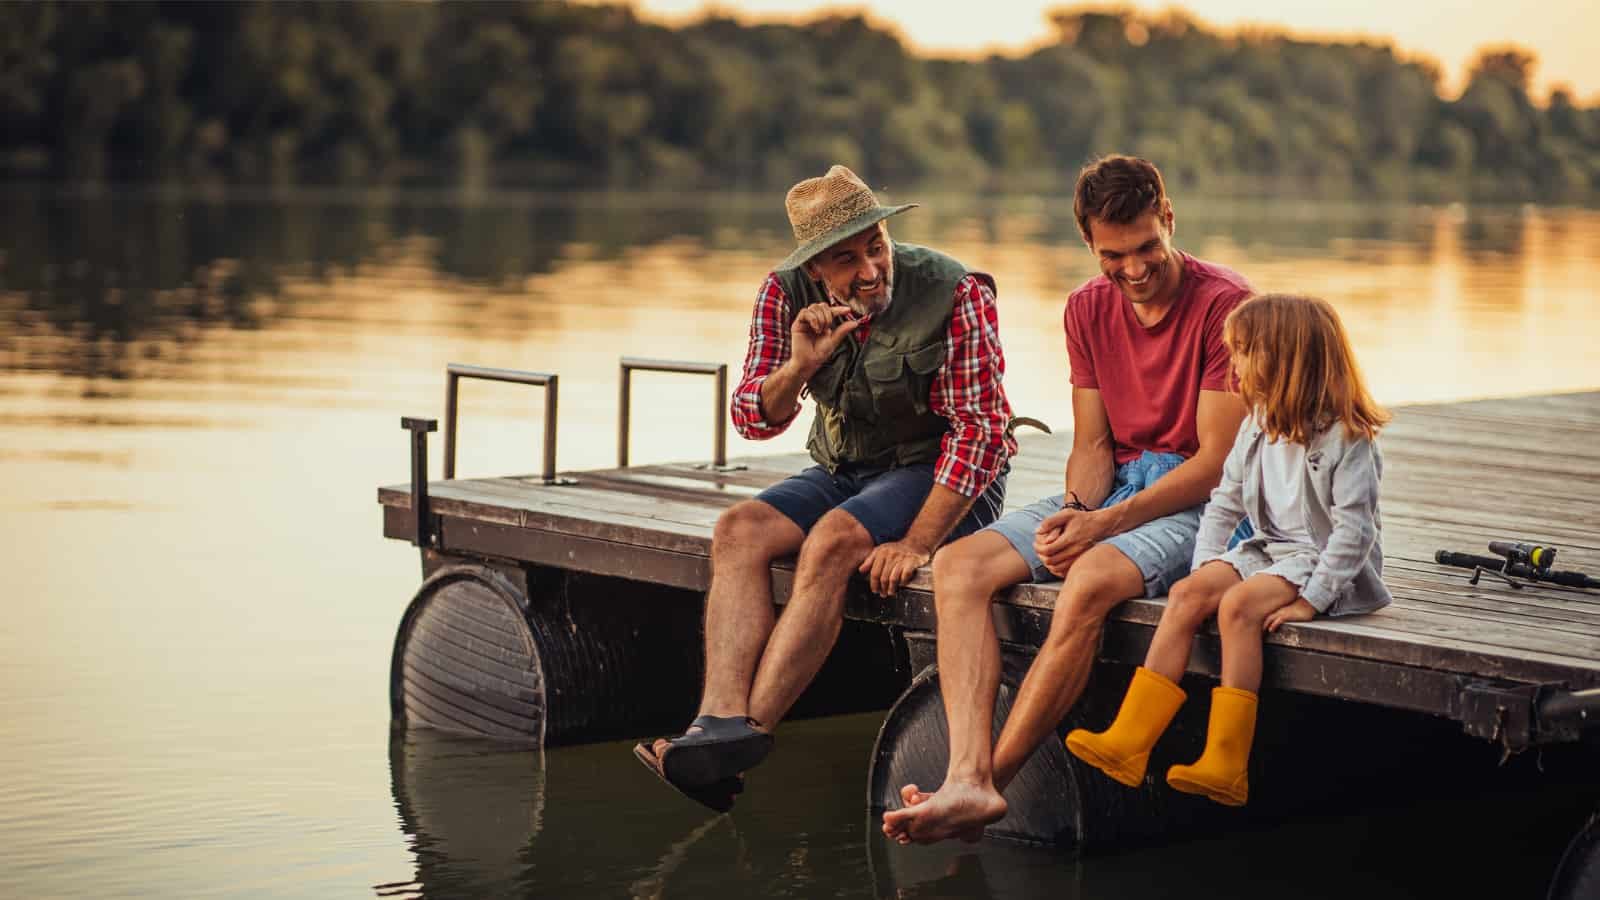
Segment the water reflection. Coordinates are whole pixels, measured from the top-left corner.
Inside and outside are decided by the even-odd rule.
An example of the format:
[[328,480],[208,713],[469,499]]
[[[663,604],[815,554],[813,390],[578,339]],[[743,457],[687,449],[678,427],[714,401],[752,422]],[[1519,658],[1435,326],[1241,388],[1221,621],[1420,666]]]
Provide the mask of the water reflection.
[[[208,194],[154,191],[61,192],[40,188],[5,188],[0,214],[0,371],[47,371],[94,380],[168,379],[211,359],[198,345],[220,332],[272,331],[285,323],[323,322],[332,338],[383,320],[500,339],[543,333],[556,345],[575,331],[649,328],[641,310],[698,311],[732,317],[739,333],[757,281],[789,243],[777,204],[768,196],[508,194],[467,201],[453,195],[391,192]],[[1587,343],[1600,328],[1581,288],[1600,266],[1600,214],[1579,210],[1428,208],[1256,204],[1180,198],[1179,245],[1239,268],[1263,289],[1319,292],[1346,310],[1364,355],[1386,378],[1374,378],[1385,400],[1438,399],[1441,390],[1406,393],[1417,371],[1407,351],[1440,331],[1468,358],[1513,354],[1506,377],[1491,380],[1478,365],[1459,366],[1468,380],[1449,386],[1456,394],[1580,387],[1600,380]],[[1059,302],[1066,289],[1094,273],[1065,198],[933,196],[918,214],[896,221],[896,236],[938,245],[999,276],[1007,348],[1041,371],[1010,380],[1054,385],[1058,369]],[[742,348],[735,339],[725,354],[736,359]],[[1531,343],[1507,348],[1506,337]]]
[[[378,896],[474,897],[616,896],[638,898],[725,896],[1007,900],[1122,897],[1131,900],[1224,894],[1246,900],[1295,897],[1538,896],[1566,842],[1594,809],[1595,789],[1587,774],[1593,752],[1562,748],[1480,773],[1469,793],[1432,785],[1360,812],[1233,828],[1176,845],[1140,847],[1086,859],[1004,841],[905,848],[882,839],[877,821],[859,816],[864,763],[878,721],[870,714],[798,722],[785,727],[777,755],[750,776],[750,789],[732,814],[717,817],[672,794],[640,770],[622,743],[539,752],[422,731],[394,736],[390,752],[394,799],[416,863],[413,879],[374,885]],[[1471,865],[1471,859],[1495,860],[1490,867]]]
[[391,737],[390,758],[393,792],[403,831],[409,838],[417,869],[415,880],[374,886],[379,896],[403,896],[424,891],[430,896],[502,896],[512,892],[523,879],[534,842],[542,830],[546,788],[544,760],[538,751],[494,742],[454,737],[421,728]]

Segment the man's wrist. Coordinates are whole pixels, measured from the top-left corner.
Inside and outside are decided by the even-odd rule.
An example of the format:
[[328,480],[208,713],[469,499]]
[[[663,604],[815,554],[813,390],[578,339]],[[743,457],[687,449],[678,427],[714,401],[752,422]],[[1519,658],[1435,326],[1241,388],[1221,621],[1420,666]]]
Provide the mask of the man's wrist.
[[820,366],[808,367],[792,356],[779,367],[778,371],[785,379],[799,384],[803,384],[808,381]]
[[1122,533],[1125,529],[1124,524],[1126,520],[1128,503],[1124,501],[1095,511],[1090,514],[1095,522],[1101,538],[1107,537]]

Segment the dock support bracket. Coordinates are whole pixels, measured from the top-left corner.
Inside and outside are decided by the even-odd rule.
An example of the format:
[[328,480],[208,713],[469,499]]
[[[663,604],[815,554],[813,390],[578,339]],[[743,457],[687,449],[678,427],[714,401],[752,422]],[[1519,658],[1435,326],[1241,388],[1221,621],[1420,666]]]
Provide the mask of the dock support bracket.
[[1460,696],[1459,719],[1468,735],[1500,743],[1509,756],[1537,745],[1578,741],[1584,728],[1600,725],[1600,689],[1572,691],[1562,684],[1501,684],[1473,680],[1463,686]]

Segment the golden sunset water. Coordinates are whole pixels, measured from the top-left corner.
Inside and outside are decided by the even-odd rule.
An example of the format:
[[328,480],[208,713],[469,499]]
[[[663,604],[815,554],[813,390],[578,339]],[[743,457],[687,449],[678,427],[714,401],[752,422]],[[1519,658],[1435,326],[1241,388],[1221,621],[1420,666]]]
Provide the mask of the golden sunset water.
[[[91,193],[8,189],[0,219],[0,524],[8,559],[0,663],[0,896],[251,896],[536,894],[874,896],[1166,896],[1143,872],[1193,863],[1194,848],[1153,849],[1099,863],[1016,849],[986,850],[990,875],[966,876],[945,856],[886,857],[863,810],[874,715],[794,724],[774,765],[754,775],[744,819],[715,825],[643,774],[620,743],[528,754],[416,735],[391,744],[387,689],[393,630],[419,579],[415,550],[383,539],[374,488],[409,477],[404,415],[442,417],[444,364],[454,361],[560,374],[559,464],[564,470],[611,466],[616,458],[617,362],[624,355],[727,363],[736,380],[758,283],[791,246],[777,196]],[[1320,294],[1340,309],[1378,399],[1390,404],[1600,388],[1600,211],[1571,208],[1242,203],[1177,197],[1178,246],[1241,271],[1260,289]],[[894,224],[896,239],[932,244],[997,277],[1009,396],[1016,412],[1070,427],[1060,310],[1067,291],[1095,272],[1064,198],[933,196]],[[543,401],[534,389],[469,382],[463,389],[459,475],[537,471]],[[639,374],[634,387],[632,462],[708,459],[711,453],[711,383],[700,377]],[[1502,884],[1537,894],[1560,847],[1512,845]],[[1394,873],[1296,885],[1302,896],[1385,895]],[[804,421],[766,445],[730,438],[729,455],[794,451],[803,445]],[[1290,828],[1279,850],[1346,832],[1340,819]],[[1421,811],[1397,823],[1472,821],[1459,811]],[[1019,884],[993,872],[1027,872]]]

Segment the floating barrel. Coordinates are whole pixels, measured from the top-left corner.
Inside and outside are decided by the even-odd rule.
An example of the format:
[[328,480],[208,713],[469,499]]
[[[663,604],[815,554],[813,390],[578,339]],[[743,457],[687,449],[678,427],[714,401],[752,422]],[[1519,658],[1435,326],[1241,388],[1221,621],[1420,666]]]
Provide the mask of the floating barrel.
[[[1251,767],[1250,805],[1235,810],[1169,789],[1163,775],[1172,764],[1195,760],[1203,748],[1213,680],[1188,675],[1182,685],[1190,697],[1154,750],[1144,784],[1136,789],[1126,788],[1066,752],[1062,739],[1071,728],[1103,729],[1113,720],[1131,678],[1132,666],[1099,662],[1080,701],[1028,761],[1007,790],[1008,814],[985,831],[987,836],[1052,846],[1077,852],[1095,852],[1252,823],[1280,821],[1293,815],[1351,810],[1432,789],[1449,790],[1463,778],[1494,771],[1498,747],[1466,736],[1454,722],[1394,710],[1272,690],[1263,695]],[[874,749],[869,777],[869,806],[875,814],[902,806],[898,790],[908,782],[930,791],[943,783],[948,757],[948,729],[935,665],[923,669],[888,713]],[[1006,645],[1002,653],[1002,675],[992,732],[997,738],[1033,654],[1031,649]],[[929,636],[910,633],[911,659],[929,659]]]
[[465,563],[444,567],[425,580],[403,618],[396,638],[391,677],[391,711],[397,723],[544,745],[627,735],[681,720],[693,710],[699,682],[699,600],[696,594],[652,585],[538,569],[526,572],[526,592],[505,573],[484,565]]
[[1558,866],[1549,891],[1549,900],[1585,900],[1600,897],[1600,812],[1596,812],[1570,843],[1564,853]]
[[[1097,843],[1161,829],[1162,801],[1150,784],[1133,791],[1116,784],[1067,753],[1061,739],[1046,739],[1007,788],[1008,815],[984,831],[987,836],[1072,849],[1084,849]],[[936,665],[921,671],[889,712],[875,744],[869,776],[869,805],[874,813],[900,807],[899,790],[903,784],[914,783],[926,792],[942,784],[948,757],[948,732]],[[992,736],[996,738],[1010,710],[1028,658],[1013,650],[1004,654],[1001,685],[995,708]],[[1099,692],[1088,692],[1068,722],[1062,725],[1060,735],[1085,716],[1093,720]]]
[[[703,670],[702,595],[696,591],[533,566],[509,569],[459,560],[440,568],[424,581],[401,621],[394,649],[391,678],[391,712],[396,723],[543,745],[672,733],[683,729],[696,708]],[[911,670],[899,631],[871,622],[846,621],[828,662],[796,705],[791,718],[886,708],[907,685]]]

